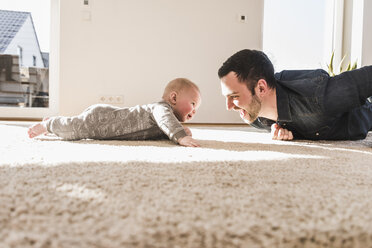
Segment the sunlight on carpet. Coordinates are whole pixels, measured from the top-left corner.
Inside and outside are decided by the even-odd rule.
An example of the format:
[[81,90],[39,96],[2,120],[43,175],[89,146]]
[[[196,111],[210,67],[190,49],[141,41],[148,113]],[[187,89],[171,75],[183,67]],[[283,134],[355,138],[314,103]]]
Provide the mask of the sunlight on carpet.
[[372,135],[361,141],[319,141],[297,140],[288,142],[270,140],[270,134],[243,127],[191,127],[194,137],[202,146],[198,148],[181,147],[168,140],[134,141],[100,140],[64,141],[55,136],[43,136],[31,140],[26,136],[27,127],[0,124],[0,247],[204,247],[208,248],[221,247],[372,247]]
[[[258,133],[247,133],[234,131],[208,130],[202,130],[194,129],[194,137],[202,143],[202,148],[188,148],[174,145],[168,141],[157,141],[165,146],[151,145],[142,146],[140,145],[130,146],[135,142],[131,142],[124,148],[118,145],[122,141],[62,141],[58,138],[54,136],[44,136],[34,139],[29,139],[26,137],[20,137],[24,142],[19,144],[18,149],[9,149],[4,153],[3,164],[10,164],[13,166],[21,165],[26,161],[50,166],[65,162],[77,162],[81,163],[100,162],[132,162],[130,161],[144,162],[148,161],[160,163],[189,162],[197,162],[208,161],[212,162],[225,161],[227,157],[229,161],[264,161],[290,159],[298,158],[319,159],[327,157],[307,154],[292,154],[283,152],[269,151],[259,151],[255,150],[247,151],[236,151],[232,145],[231,150],[222,147],[217,149],[207,148],[211,144],[202,140],[213,141],[212,137],[218,138],[219,142],[239,142],[239,146],[242,140],[246,143],[277,144],[281,142],[268,140],[269,135]],[[10,132],[6,136],[14,139],[15,135]],[[14,129],[23,129],[16,126]]]

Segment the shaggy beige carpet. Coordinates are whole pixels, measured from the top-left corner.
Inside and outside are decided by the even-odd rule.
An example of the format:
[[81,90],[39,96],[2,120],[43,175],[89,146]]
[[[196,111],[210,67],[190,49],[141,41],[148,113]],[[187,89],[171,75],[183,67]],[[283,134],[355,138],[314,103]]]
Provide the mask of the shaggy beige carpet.
[[0,132],[0,247],[199,247],[372,247],[372,135],[363,141],[319,142],[303,141],[283,142],[270,140],[269,134],[255,131],[251,128],[215,128],[190,126],[194,136],[201,144],[202,148],[186,148],[175,145],[168,140],[154,141],[100,141],[88,140],[73,142],[62,141],[52,136],[45,136],[32,140],[27,138],[26,127],[1,124]]

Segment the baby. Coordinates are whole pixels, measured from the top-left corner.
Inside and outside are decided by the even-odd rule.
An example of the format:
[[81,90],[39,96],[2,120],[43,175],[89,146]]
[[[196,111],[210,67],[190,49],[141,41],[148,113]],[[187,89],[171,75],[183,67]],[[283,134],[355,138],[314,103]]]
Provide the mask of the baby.
[[176,78],[168,83],[164,91],[163,96],[161,101],[145,105],[122,108],[105,104],[99,104],[90,106],[78,116],[68,117],[60,116],[48,118],[44,118],[42,122],[35,124],[28,129],[28,134],[30,138],[47,133],[52,133],[66,140],[92,139],[109,140],[144,140],[168,138],[177,144],[190,147],[197,147],[200,145],[192,137],[191,131],[187,127],[183,127],[181,123],[191,120],[195,114],[201,103],[201,98],[199,89],[196,84],[185,78]]

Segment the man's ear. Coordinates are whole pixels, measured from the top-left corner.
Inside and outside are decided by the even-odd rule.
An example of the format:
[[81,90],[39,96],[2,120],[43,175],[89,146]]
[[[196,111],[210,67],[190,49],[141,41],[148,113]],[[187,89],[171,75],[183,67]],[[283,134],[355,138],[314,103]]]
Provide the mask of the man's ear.
[[260,97],[263,97],[268,92],[269,88],[267,83],[266,80],[262,79],[260,79],[260,81],[259,79],[255,88],[255,94]]
[[173,91],[170,93],[170,100],[171,104],[176,104],[177,100],[177,92]]

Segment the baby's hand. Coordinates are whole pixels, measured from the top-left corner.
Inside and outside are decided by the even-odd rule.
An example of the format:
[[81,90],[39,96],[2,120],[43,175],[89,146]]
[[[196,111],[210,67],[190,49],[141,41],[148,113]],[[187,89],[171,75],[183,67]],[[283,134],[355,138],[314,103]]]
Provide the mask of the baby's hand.
[[190,129],[188,127],[184,126],[183,127],[187,135],[192,137],[192,133]]
[[192,147],[200,147],[200,145],[190,136],[185,136],[183,137],[179,139],[178,138],[178,143],[183,146]]
[[271,135],[273,140],[293,140],[293,136],[292,132],[286,129],[282,128],[276,123],[274,123],[271,127]]

